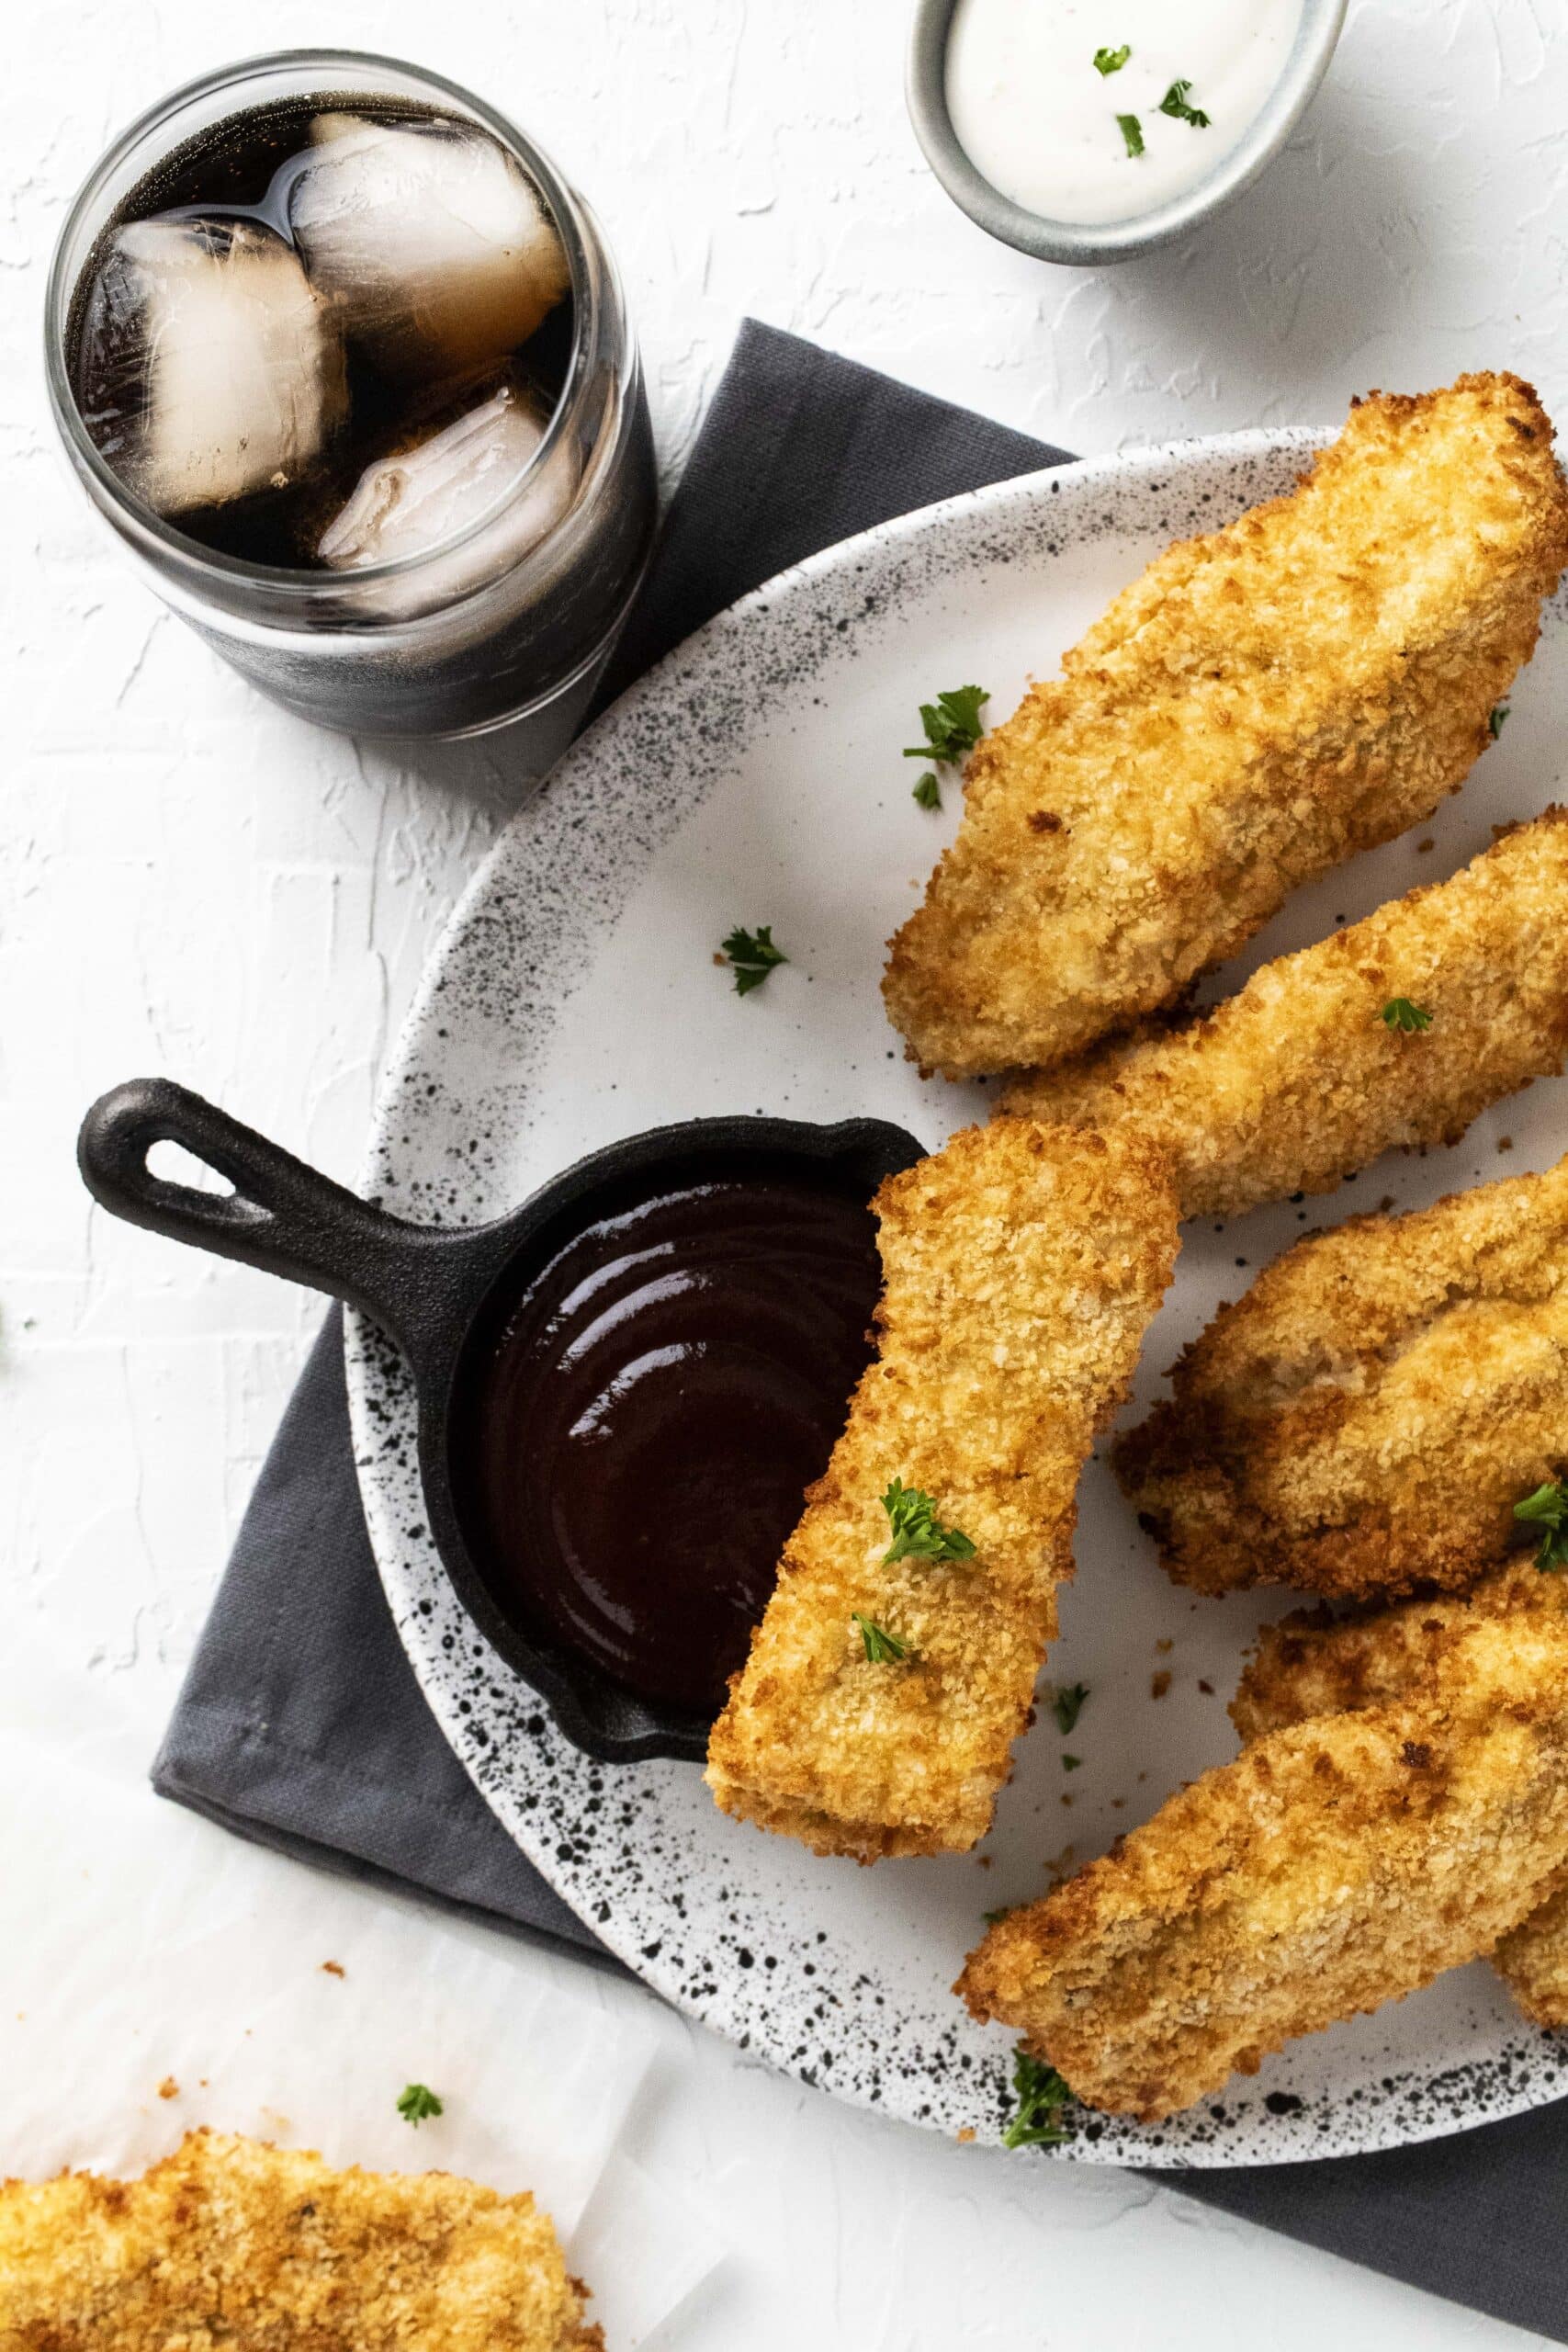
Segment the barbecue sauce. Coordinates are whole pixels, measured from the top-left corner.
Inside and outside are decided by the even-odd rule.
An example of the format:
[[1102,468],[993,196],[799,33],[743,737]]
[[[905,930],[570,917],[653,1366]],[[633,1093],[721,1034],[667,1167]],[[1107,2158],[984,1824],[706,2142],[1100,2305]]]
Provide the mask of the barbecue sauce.
[[863,1196],[840,1172],[749,1158],[681,1180],[656,1173],[619,1195],[533,1269],[479,1353],[464,1418],[469,1432],[459,1501],[497,1601],[534,1637],[572,1649],[638,1695],[711,1714],[717,1710],[772,1590],[782,1549],[801,1513],[803,1490],[824,1472],[871,1350],[870,1327],[881,1283],[874,1220]]

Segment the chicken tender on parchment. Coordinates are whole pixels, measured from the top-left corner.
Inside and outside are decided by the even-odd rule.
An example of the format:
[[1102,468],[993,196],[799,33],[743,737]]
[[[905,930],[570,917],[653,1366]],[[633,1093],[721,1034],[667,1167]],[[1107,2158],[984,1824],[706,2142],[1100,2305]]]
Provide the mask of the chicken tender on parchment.
[[1461,1590],[1528,1539],[1513,1510],[1568,1463],[1568,1159],[1548,1172],[1488,1184],[1403,1216],[1364,1217],[1299,1243],[1264,1271],[1238,1304],[1224,1306],[1174,1368],[1171,1397],[1117,1445],[1116,1473],[1173,1578],[1207,1593],[1270,1581],[1350,1600],[1394,1597],[1424,1584]]
[[885,1285],[877,1317],[879,1352],[856,1388],[846,1428],[784,1555],[777,1586],[710,1741],[707,1780],[722,1809],[830,1853],[876,1858],[969,1849],[986,1833],[1056,1618],[1055,1588],[1071,1575],[1076,1482],[1095,1434],[1124,1396],[1145,1329],[1169,1281],[1177,1249],[1176,1201],[1162,1160],[1138,1138],[1103,1138],[1012,1121],[969,1130],[882,1187],[875,1201]]
[[[1233,999],[1174,1028],[1153,1024],[1048,1071],[1025,1073],[1003,1095],[1002,1112],[1108,1129],[1133,1125],[1159,1143],[1173,1161],[1184,1216],[1226,1216],[1300,1192],[1325,1192],[1391,1148],[1454,1143],[1481,1110],[1540,1076],[1559,1072],[1568,1049],[1568,809],[1554,807],[1512,830],[1451,880],[1416,890],[1314,946],[1263,966]],[[1411,1029],[1398,1026],[1398,1000],[1414,1008]]]
[[71,2172],[38,2186],[10,2179],[0,2186],[0,2352],[215,2352],[220,2346],[257,2352],[604,2352],[601,2329],[584,2322],[584,2290],[568,2277],[552,2225],[526,2193],[508,2197],[445,2174],[384,2175],[332,2168],[314,2154],[281,2151],[245,2138],[194,2132],[171,2156],[129,2183]]
[[889,1014],[918,1062],[956,1077],[1052,1064],[1177,1000],[1193,977],[1235,953],[1300,885],[1430,814],[1491,741],[1488,718],[1536,643],[1540,608],[1568,557],[1568,500],[1551,449],[1552,429],[1532,389],[1510,375],[1475,375],[1418,399],[1371,394],[1290,495],[1258,506],[1222,531],[1169,548],[1066,658],[1062,679],[1037,685],[971,758],[963,823],[916,912],[895,937],[883,988]]
[[[1533,1563],[1517,1563],[1482,1580],[1467,1597],[1417,1600],[1379,1611],[1336,1619],[1326,1609],[1295,1613],[1263,1631],[1229,1710],[1244,1743],[1314,1716],[1399,1701],[1410,1695],[1431,1670],[1453,1629],[1486,1614],[1559,1619],[1568,1612],[1568,1589],[1560,1575],[1543,1574]],[[1493,1963],[1527,2018],[1546,2028],[1568,2026],[1568,1885],[1562,1885],[1496,1945]]]
[[968,1962],[958,1985],[976,2015],[1012,2026],[1088,2105],[1152,2121],[1190,2105],[1287,2041],[1406,1994],[1443,1971],[1489,1952],[1551,1893],[1568,1869],[1568,1624],[1560,1614],[1483,1614],[1449,1633],[1418,1686],[1404,1699],[1274,1731],[1168,1801],[1154,1818],[1050,1895],[996,1924]]

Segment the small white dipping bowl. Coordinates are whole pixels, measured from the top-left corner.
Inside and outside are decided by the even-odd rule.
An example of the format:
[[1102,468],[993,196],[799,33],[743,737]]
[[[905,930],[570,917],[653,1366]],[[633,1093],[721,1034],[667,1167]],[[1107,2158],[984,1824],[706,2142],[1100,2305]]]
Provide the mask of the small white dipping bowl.
[[993,237],[1042,260],[1088,267],[1138,257],[1190,233],[1232,201],[1259,176],[1288,139],[1323,80],[1344,22],[1348,0],[1306,0],[1294,45],[1275,86],[1244,137],[1201,182],[1148,212],[1105,225],[1084,225],[1041,217],[1003,195],[983,176],[958,141],[949,113],[946,96],[946,52],[957,0],[917,0],[908,71],[908,104],[916,136],[933,172],[953,201]]

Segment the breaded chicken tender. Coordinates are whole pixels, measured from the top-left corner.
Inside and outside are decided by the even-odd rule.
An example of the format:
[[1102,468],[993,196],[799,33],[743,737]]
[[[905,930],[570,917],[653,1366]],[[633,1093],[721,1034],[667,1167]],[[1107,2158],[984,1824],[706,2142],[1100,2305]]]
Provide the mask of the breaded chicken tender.
[[[1008,1122],[959,1133],[940,1152],[885,1182],[875,1200],[885,1284],[877,1317],[879,1350],[851,1402],[847,1426],[784,1553],[776,1589],[710,1740],[707,1779],[721,1809],[829,1853],[875,1858],[968,1849],[986,1833],[1056,1618],[1055,1589],[1071,1575],[1076,1482],[1095,1434],[1122,1397],[1177,1255],[1176,1202],[1163,1161],[1144,1143]],[[895,1478],[931,1498],[937,1523],[974,1544],[972,1555],[888,1559],[892,1523],[883,1500]]]
[[920,1065],[959,1077],[1052,1064],[1177,1001],[1194,977],[1235,953],[1300,885],[1430,814],[1491,741],[1487,719],[1536,644],[1540,607],[1568,558],[1568,499],[1551,450],[1552,428],[1531,388],[1508,375],[1475,375],[1419,399],[1371,394],[1290,495],[1263,504],[1216,534],[1173,546],[1065,659],[1062,679],[1032,687],[1013,717],[982,741],[970,763],[964,822],[915,913],[893,940],[884,989],[889,1016]]
[[1519,1925],[1502,1938],[1492,1952],[1493,1963],[1522,2014],[1531,2022],[1546,2029],[1568,2028],[1568,1872],[1560,1875],[1555,1891]]
[[1528,1538],[1513,1508],[1568,1464],[1568,1159],[1551,1170],[1476,1188],[1402,1217],[1367,1216],[1301,1242],[1265,1270],[1241,1302],[1224,1307],[1174,1368],[1172,1396],[1117,1447],[1116,1473],[1174,1579],[1210,1593],[1271,1581],[1350,1600],[1393,1597],[1424,1584],[1461,1590]]
[[1448,1633],[1421,1683],[1404,1699],[1274,1731],[1168,1801],[1153,1819],[1053,1894],[996,1924],[967,1964],[958,1985],[976,2017],[1006,2022],[1091,2106],[1152,2121],[1190,2105],[1287,2041],[1415,1990],[1442,1971],[1489,1952],[1554,1890],[1568,1869],[1568,1624],[1560,1614],[1483,1613]]
[[1361,1709],[1404,1697],[1431,1671],[1453,1631],[1483,1617],[1517,1611],[1557,1616],[1568,1610],[1568,1589],[1556,1577],[1545,1576],[1526,1557],[1483,1577],[1465,1595],[1429,1594],[1383,1608],[1365,1607],[1339,1615],[1325,1604],[1299,1611],[1260,1630],[1228,1711],[1243,1744],[1315,1716]]
[[[1449,881],[1415,890],[1316,945],[1263,966],[1234,999],[1174,1028],[1153,1025],[1049,1071],[1023,1074],[1002,1097],[1002,1112],[1108,1129],[1134,1126],[1160,1144],[1175,1167],[1184,1216],[1227,1216],[1298,1193],[1324,1193],[1389,1148],[1455,1142],[1481,1110],[1540,1076],[1560,1072],[1568,1050],[1568,810],[1553,806],[1531,822],[1506,831],[1492,848]],[[1410,1034],[1384,1023],[1383,1008],[1400,997],[1431,1016],[1429,1028]]]
[[[1405,1699],[1431,1670],[1451,1630],[1483,1614],[1532,1613],[1558,1618],[1568,1612],[1568,1585],[1522,1562],[1485,1578],[1465,1598],[1440,1597],[1405,1602],[1388,1610],[1336,1619],[1325,1609],[1298,1613],[1264,1630],[1229,1708],[1244,1743],[1314,1716]],[[1563,1884],[1495,1946],[1492,1961],[1526,2018],[1545,2028],[1568,2027],[1568,1884]]]
[[506,2197],[443,2173],[404,2176],[333,2169],[316,2155],[202,2131],[189,2134],[174,2154],[130,2183],[72,2172],[38,2186],[10,2179],[0,2186],[0,2352],[603,2352],[602,2332],[583,2320],[583,2290],[568,2277],[552,2225],[526,2194]]

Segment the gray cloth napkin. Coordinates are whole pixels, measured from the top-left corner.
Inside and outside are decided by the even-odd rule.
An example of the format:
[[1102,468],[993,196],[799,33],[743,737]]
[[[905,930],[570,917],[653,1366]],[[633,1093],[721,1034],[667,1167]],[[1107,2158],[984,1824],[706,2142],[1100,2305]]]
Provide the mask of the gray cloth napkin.
[[[388,1613],[365,1529],[350,1446],[339,1317],[322,1329],[265,1464],[152,1774],[156,1789],[246,1837],[324,1866],[415,1893],[614,1969],[620,1966],[512,1845],[446,1745],[421,1695]],[[672,503],[649,580],[598,698],[601,706],[712,614],[780,569],[873,524],[939,498],[1063,460],[1063,453],[762,326],[747,322]],[[1457,2137],[1377,2155],[1238,2170],[1156,2174],[1190,2196],[1568,2344],[1568,2273],[1561,2251],[1561,2219],[1568,2188],[1568,2107],[1555,2106]]]

